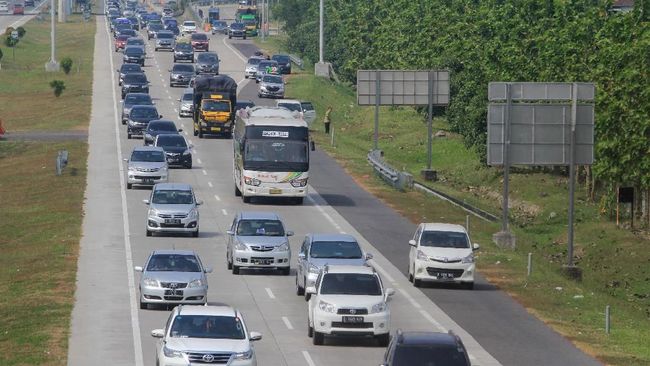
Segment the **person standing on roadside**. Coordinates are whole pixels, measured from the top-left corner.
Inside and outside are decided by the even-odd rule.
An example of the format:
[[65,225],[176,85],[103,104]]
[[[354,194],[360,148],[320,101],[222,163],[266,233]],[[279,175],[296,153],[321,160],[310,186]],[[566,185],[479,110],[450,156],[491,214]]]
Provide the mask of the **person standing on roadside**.
[[331,122],[330,115],[332,110],[332,106],[330,104],[327,109],[325,113],[323,123],[324,123],[325,133],[328,134],[330,133],[330,126]]

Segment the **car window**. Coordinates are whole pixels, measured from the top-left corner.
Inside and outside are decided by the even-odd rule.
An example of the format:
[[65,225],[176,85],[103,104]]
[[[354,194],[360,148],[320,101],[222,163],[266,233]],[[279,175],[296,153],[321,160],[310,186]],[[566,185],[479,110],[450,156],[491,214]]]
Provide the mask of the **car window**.
[[311,102],[301,102],[301,106],[304,111],[313,111],[314,109],[314,108]]
[[213,54],[209,54],[203,53],[204,54],[199,54],[197,58],[197,61],[201,62],[205,62],[214,63],[218,62],[218,58],[217,55]]
[[258,65],[262,60],[263,59],[257,58],[249,58],[247,62],[247,64],[252,65]]
[[125,104],[134,105],[151,105],[152,103],[151,99],[149,96],[145,95],[137,95],[127,94],[127,95],[124,102]]
[[152,256],[147,266],[146,271],[152,272],[156,271],[165,272],[202,272],[197,258],[193,255],[165,254],[157,254]]
[[127,35],[121,35],[116,38],[117,41],[121,41],[122,42],[128,40],[128,38],[131,38]]
[[241,220],[238,225],[237,230],[237,235],[242,236],[284,236],[284,229],[281,221],[277,220]]
[[316,241],[312,243],[310,256],[313,258],[328,258],[351,259],[357,259],[362,258],[362,252],[357,242],[341,241]]
[[451,248],[469,248],[469,242],[466,234],[461,232],[441,231],[423,231],[420,241],[420,246],[430,247]]
[[187,144],[185,140],[182,136],[176,135],[172,135],[168,136],[158,136],[156,143],[157,146],[170,147],[187,147]]
[[130,117],[135,118],[149,118],[153,119],[158,118],[158,114],[156,110],[151,108],[133,108],[130,113]]
[[301,111],[301,107],[300,104],[296,103],[277,103],[278,107],[283,107],[290,110],[291,111],[295,111],[299,112]]
[[159,32],[157,36],[158,39],[170,39],[174,38],[174,34],[172,33],[165,33]]
[[138,47],[130,47],[126,49],[125,54],[132,56],[142,55],[143,53],[143,52],[142,48]]
[[382,295],[381,287],[377,277],[371,274],[347,273],[326,273],[323,277],[322,284],[320,288],[320,294],[327,295],[340,295],[345,294],[378,296]]
[[182,100],[185,101],[192,101],[193,99],[193,94],[191,93],[185,93],[184,95],[183,93]]
[[464,353],[459,352],[455,346],[441,345],[399,345],[395,350],[392,364],[397,365],[422,366],[436,366],[440,365],[451,366],[468,366],[467,361]]
[[164,162],[166,159],[164,153],[161,151],[139,151],[135,150],[131,156],[130,161],[135,162]]
[[272,56],[272,59],[277,61],[280,63],[288,63],[290,62],[290,58],[288,56],[284,55],[276,55]]
[[192,34],[191,37],[192,40],[199,40],[203,41],[204,40],[208,40],[208,38],[206,34],[198,33],[194,33],[196,34]]
[[269,83],[282,84],[283,82],[283,80],[281,76],[271,75],[265,75],[262,80],[264,82]]
[[173,122],[150,122],[148,126],[148,130],[153,131],[166,131],[177,132],[177,129]]
[[120,70],[124,73],[125,72],[142,72],[142,70],[140,66],[136,64],[132,64],[127,63],[123,64]]
[[175,64],[177,65],[174,65],[172,70],[175,72],[194,72],[194,67],[191,65],[179,64]]
[[131,46],[132,45],[144,45],[144,40],[138,38],[132,39],[134,38],[129,38],[127,42],[127,45]]
[[157,190],[153,192],[152,203],[157,204],[190,204],[194,203],[194,200],[192,191],[186,190]]
[[186,338],[232,339],[244,340],[246,336],[242,322],[238,317],[228,316],[181,315],[177,315],[173,322],[170,333],[171,337]]
[[191,21],[186,21],[182,24],[185,26],[196,26],[195,22]]
[[124,76],[123,81],[126,83],[146,83],[147,81],[146,75],[142,73],[129,73]]

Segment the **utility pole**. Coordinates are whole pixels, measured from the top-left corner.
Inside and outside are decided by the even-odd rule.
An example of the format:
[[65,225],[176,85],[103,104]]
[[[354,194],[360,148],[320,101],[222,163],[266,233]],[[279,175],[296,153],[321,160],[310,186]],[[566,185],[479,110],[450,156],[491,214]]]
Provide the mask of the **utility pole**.
[[66,4],[66,0],[59,0],[58,3],[58,22],[61,23],[65,23],[67,20],[67,12],[65,4]]
[[59,72],[59,64],[56,60],[55,53],[56,32],[55,31],[55,16],[56,0],[51,0],[50,8],[51,18],[51,57],[48,63],[45,64],[46,71],[51,72]]
[[319,7],[319,62],[315,66],[315,75],[329,78],[331,65],[324,61],[324,0],[320,0]]

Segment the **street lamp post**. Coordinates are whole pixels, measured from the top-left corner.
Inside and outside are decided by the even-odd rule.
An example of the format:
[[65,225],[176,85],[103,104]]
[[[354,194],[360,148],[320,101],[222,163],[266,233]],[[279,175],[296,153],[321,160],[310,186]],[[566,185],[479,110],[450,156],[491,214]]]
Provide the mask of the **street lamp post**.
[[324,0],[320,0],[319,7],[319,62],[315,66],[315,72],[316,76],[326,77],[329,78],[330,74],[331,65],[324,61]]
[[51,16],[51,57],[48,63],[45,64],[46,71],[51,72],[55,72],[59,71],[59,64],[56,60],[55,53],[55,44],[56,40],[55,25],[55,12],[56,0],[51,0],[50,10]]

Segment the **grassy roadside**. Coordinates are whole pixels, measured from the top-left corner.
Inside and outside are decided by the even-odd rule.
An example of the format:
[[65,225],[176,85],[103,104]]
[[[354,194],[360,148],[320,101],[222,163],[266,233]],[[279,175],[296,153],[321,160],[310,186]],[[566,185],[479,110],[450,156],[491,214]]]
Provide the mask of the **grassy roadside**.
[[[0,349],[6,350],[0,356],[2,366],[21,365],[66,365],[70,318],[74,297],[76,267],[82,220],[82,207],[86,182],[86,163],[88,147],[86,142],[42,142],[0,141],[0,221],[0,319]],[[16,52],[16,64],[4,61],[0,76],[0,115],[9,131],[22,130],[59,130],[86,129],[90,118],[95,22],[83,23],[80,17],[72,16],[67,24],[57,24],[58,55],[69,56],[76,61],[70,75],[44,73],[44,64],[49,58],[49,21],[31,21],[24,26],[27,32]],[[69,162],[62,176],[56,176],[54,164],[57,150],[69,150]],[[48,84],[51,79],[65,80],[67,89],[56,100]]]
[[[616,228],[614,224],[599,216],[598,206],[585,200],[584,190],[577,191],[576,232],[576,259],[584,273],[584,282],[576,283],[565,279],[559,271],[566,258],[566,214],[567,184],[564,176],[520,170],[511,174],[511,192],[513,224],[519,248],[513,252],[500,250],[492,244],[491,235],[499,229],[499,225],[472,220],[472,238],[483,245],[478,259],[480,271],[529,310],[587,352],[612,365],[650,365],[650,331],[646,325],[650,319],[650,254],[645,249],[650,242],[647,237]],[[416,192],[400,193],[388,188],[373,173],[366,162],[366,154],[372,143],[373,109],[356,107],[355,94],[351,88],[313,77],[309,64],[305,70],[289,77],[288,97],[313,101],[318,111],[315,138],[319,146],[336,158],[359,183],[414,222],[433,221],[464,222],[465,213],[447,204]],[[475,154],[464,147],[460,137],[448,132],[444,119],[436,119],[435,128],[446,132],[446,136],[433,141],[433,166],[442,178],[434,187],[494,213],[499,213],[501,177],[498,171],[483,167]],[[382,108],[380,115],[380,145],[386,157],[394,166],[410,171],[416,176],[426,163],[426,128],[421,117],[409,108]],[[322,133],[319,124],[327,104],[333,106],[334,146],[330,146],[330,138]],[[612,306],[612,333],[608,336],[603,332],[605,305]],[[257,44],[272,54],[283,47],[278,39]],[[534,256],[534,271],[530,279],[526,277],[526,256],[530,251]]]

